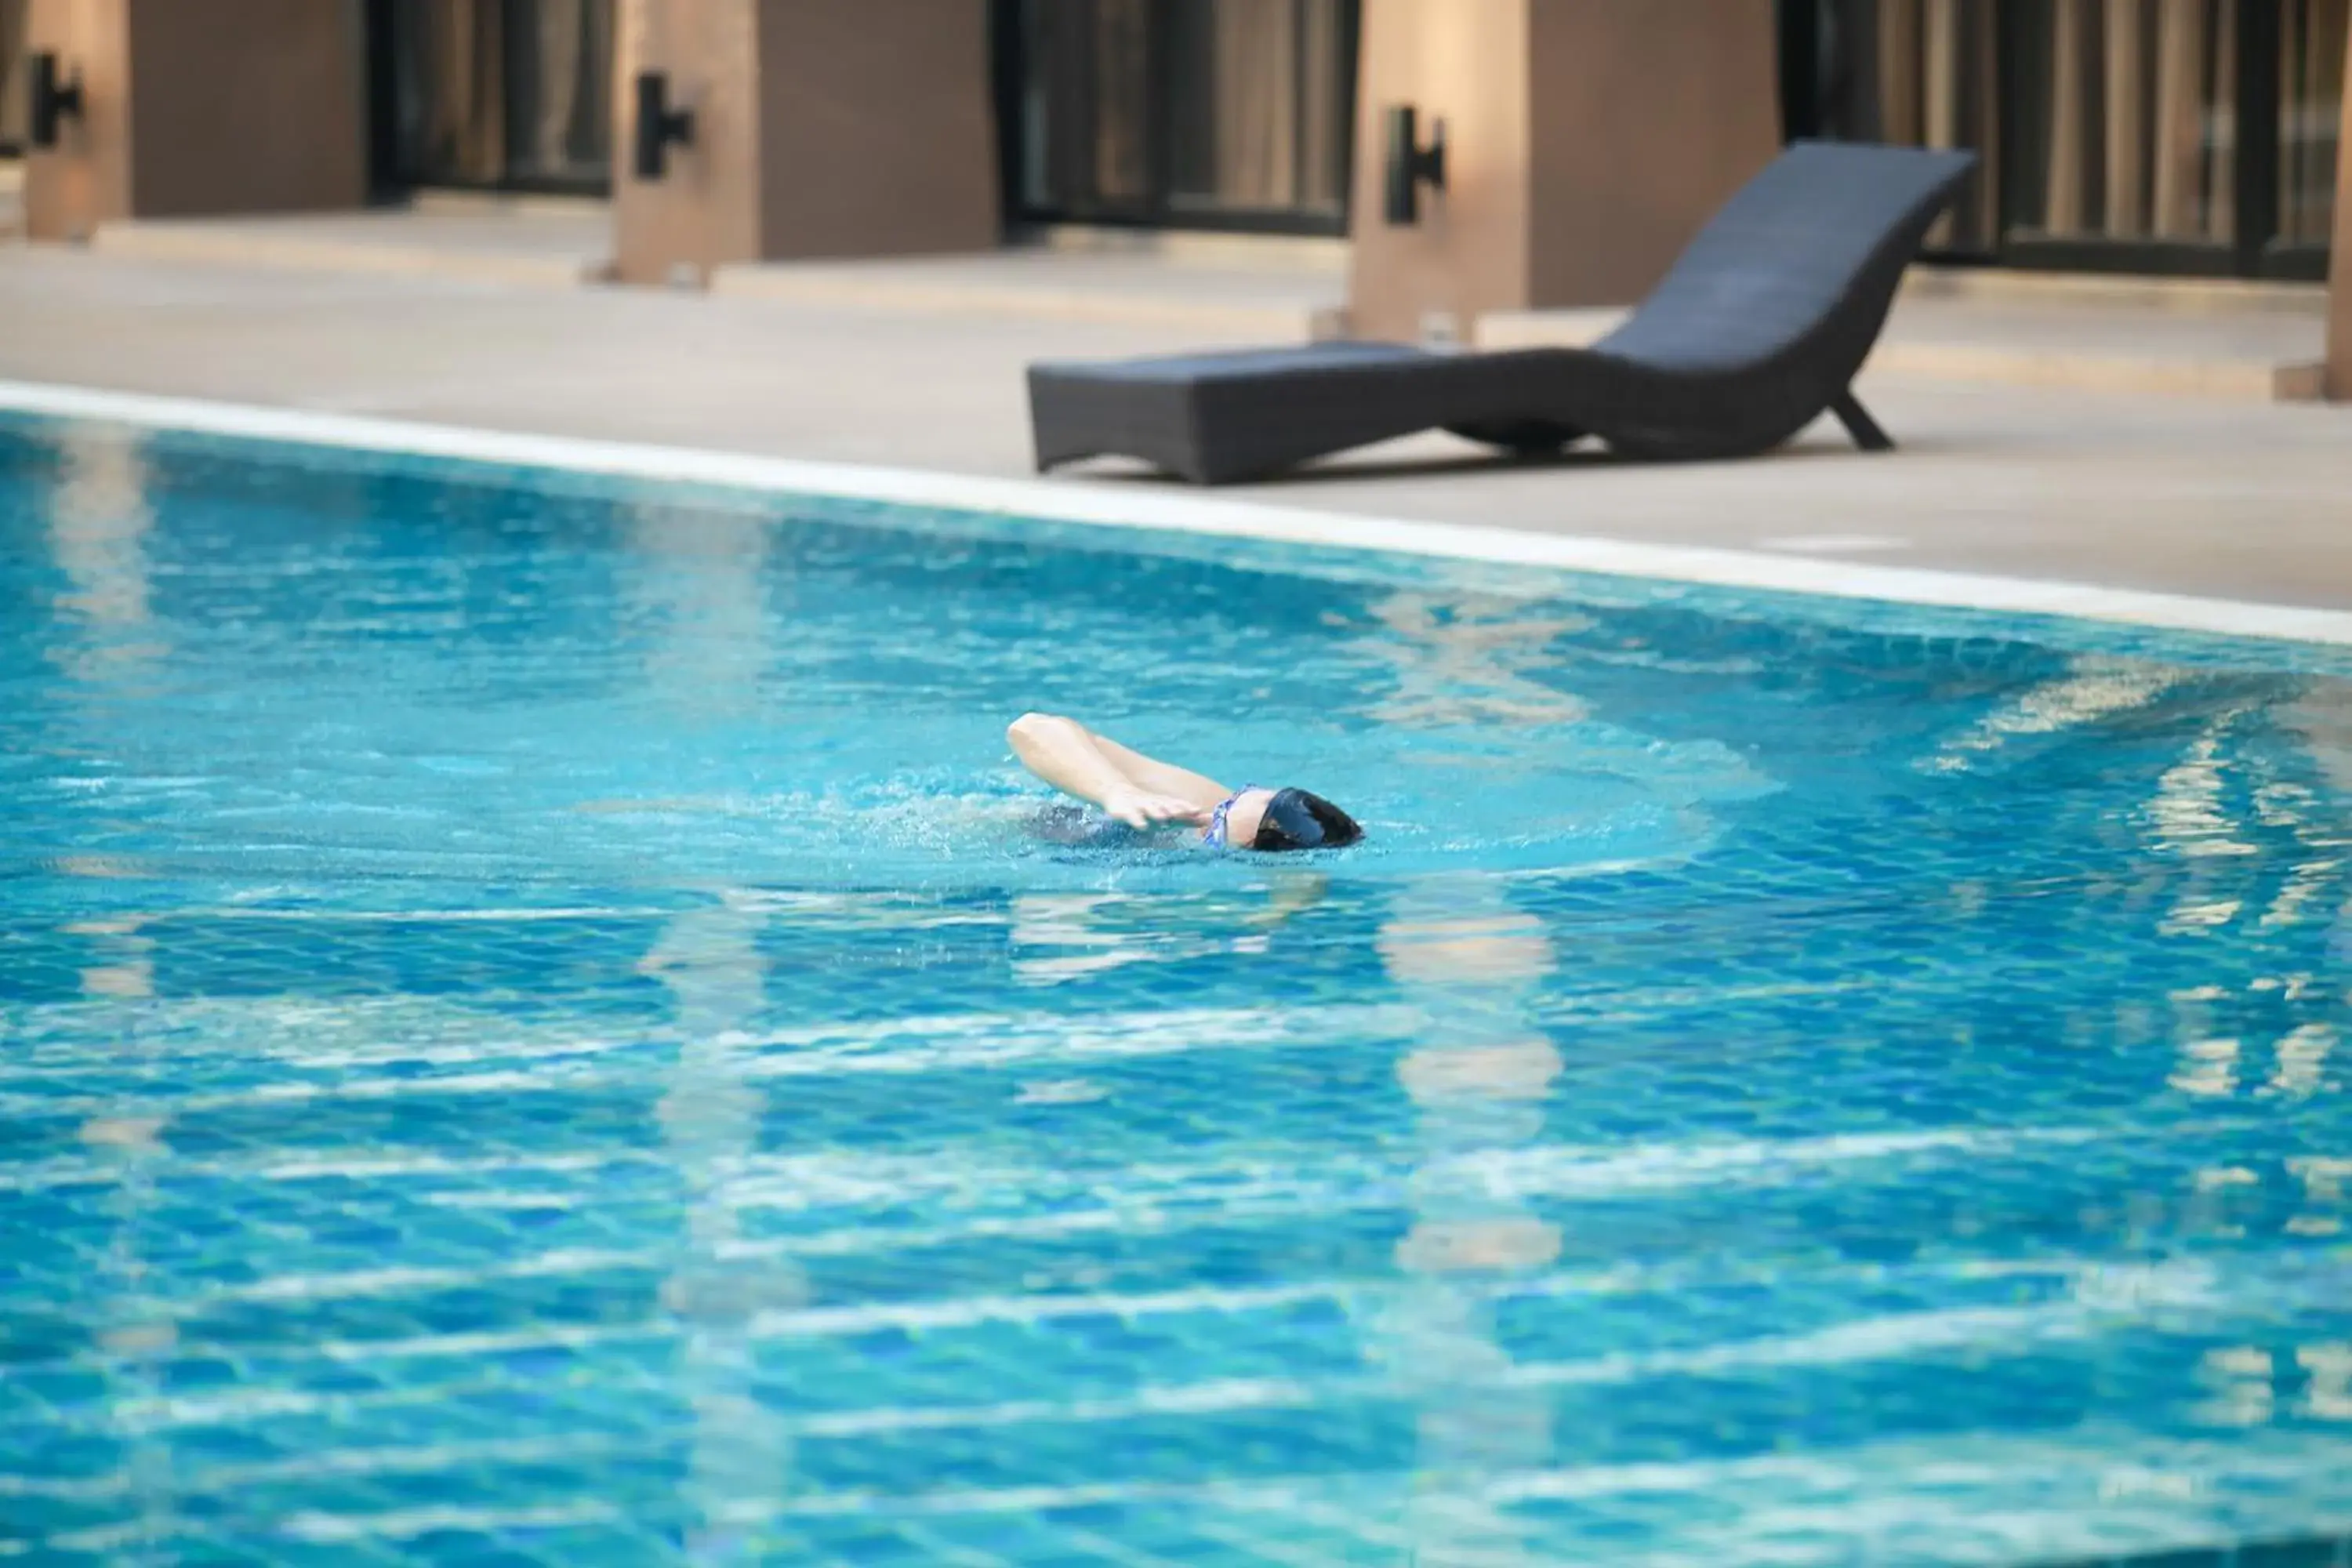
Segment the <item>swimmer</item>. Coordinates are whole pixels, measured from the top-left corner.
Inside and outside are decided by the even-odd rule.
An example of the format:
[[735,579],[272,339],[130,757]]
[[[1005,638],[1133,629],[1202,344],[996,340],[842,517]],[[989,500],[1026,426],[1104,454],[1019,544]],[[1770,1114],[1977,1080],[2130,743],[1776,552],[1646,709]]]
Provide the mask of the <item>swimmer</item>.
[[1031,712],[1012,722],[1007,738],[1022,763],[1039,779],[1095,805],[1113,819],[1139,830],[1171,824],[1197,827],[1201,840],[1211,847],[1278,851],[1345,847],[1362,837],[1361,827],[1340,808],[1307,790],[1248,784],[1234,792],[1210,778],[1140,754],[1066,717]]

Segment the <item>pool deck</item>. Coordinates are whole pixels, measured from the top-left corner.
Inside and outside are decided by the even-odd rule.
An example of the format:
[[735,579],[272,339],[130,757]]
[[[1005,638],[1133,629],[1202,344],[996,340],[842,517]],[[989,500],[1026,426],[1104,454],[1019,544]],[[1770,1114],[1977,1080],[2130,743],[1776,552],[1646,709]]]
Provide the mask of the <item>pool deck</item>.
[[[483,267],[363,265],[106,237],[89,250],[0,244],[0,378],[307,410],[975,476],[1014,477],[1030,470],[1021,368],[1032,359],[1133,353],[1250,342],[1253,325],[1308,327],[1332,276],[1308,257],[1287,285],[1264,266],[1179,310],[1141,265],[1090,255],[1054,263],[1106,280],[1059,298],[1016,261],[723,274],[709,293],[582,286],[595,266],[572,219],[552,214],[536,254],[482,226]],[[1753,461],[1656,467],[1580,456],[1547,464],[1508,464],[1438,435],[1394,442],[1294,479],[1214,492],[1321,513],[1492,527],[1885,567],[1935,569],[2292,605],[2352,610],[2352,407],[2265,401],[2265,376],[2318,351],[2317,314],[2294,292],[2180,294],[2161,306],[2129,289],[2063,300],[1941,287],[1929,278],[1909,291],[1861,390],[1905,450],[1865,458],[1824,421],[1782,454]],[[1489,325],[1488,340],[1563,341],[1592,321],[1538,315]],[[1105,465],[1064,485],[1192,494]]]

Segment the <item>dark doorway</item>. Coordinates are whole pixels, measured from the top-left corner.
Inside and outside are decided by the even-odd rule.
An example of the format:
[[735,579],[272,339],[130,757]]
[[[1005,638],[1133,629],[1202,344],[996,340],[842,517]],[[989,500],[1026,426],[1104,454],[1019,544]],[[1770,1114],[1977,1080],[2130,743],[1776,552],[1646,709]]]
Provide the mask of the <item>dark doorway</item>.
[[1359,9],[1355,0],[996,0],[997,93],[1009,214],[1021,220],[1331,234],[1346,231]]
[[610,189],[614,0],[372,0],[368,14],[374,183],[381,193],[394,195],[422,187],[604,194]]

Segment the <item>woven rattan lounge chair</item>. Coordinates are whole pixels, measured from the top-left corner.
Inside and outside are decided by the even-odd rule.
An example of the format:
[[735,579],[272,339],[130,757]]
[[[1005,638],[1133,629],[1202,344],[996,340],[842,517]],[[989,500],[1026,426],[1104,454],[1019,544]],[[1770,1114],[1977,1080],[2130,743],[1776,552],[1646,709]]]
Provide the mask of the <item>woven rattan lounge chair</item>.
[[1879,333],[1905,267],[1975,162],[1973,154],[1854,143],[1797,142],[1729,199],[1626,322],[1592,346],[1449,354],[1393,343],[1357,342],[1108,362],[1039,363],[1027,373],[1038,468],[1108,454],[1139,458],[1199,484],[1258,478],[1350,447],[1433,427],[1526,454],[1553,450],[1591,434],[1626,456],[1696,459],[1755,454],[1783,443],[1828,410],[1865,450],[1893,445],[1855,398],[1850,384]]

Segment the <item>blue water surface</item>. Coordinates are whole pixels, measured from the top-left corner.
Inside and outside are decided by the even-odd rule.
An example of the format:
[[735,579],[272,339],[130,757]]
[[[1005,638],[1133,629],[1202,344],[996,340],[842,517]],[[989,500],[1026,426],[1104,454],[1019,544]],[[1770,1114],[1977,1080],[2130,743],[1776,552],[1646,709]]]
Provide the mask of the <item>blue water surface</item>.
[[[2352,662],[2312,649],[257,446],[19,419],[0,434],[0,1555],[44,1563],[1104,1564],[2018,1563],[2352,1531],[2352,1103],[2347,1091]],[[1279,859],[1048,835],[1002,730],[1025,709],[1056,710],[1223,778],[1307,784],[1365,821],[1359,849]]]

